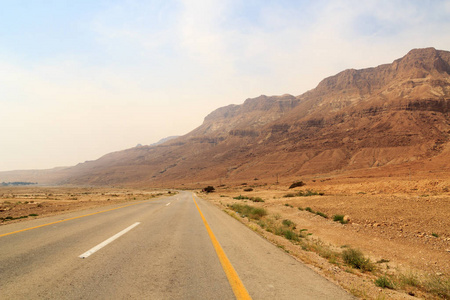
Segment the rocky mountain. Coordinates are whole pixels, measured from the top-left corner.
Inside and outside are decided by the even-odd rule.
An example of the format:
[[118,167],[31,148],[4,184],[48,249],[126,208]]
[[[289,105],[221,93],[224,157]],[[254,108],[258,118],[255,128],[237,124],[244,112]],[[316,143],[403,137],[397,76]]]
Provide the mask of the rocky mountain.
[[412,50],[405,56],[391,63],[372,68],[358,70],[350,69],[322,80],[316,88],[301,95],[263,96],[247,100],[241,105],[231,105],[217,109],[207,116],[202,125],[188,134],[157,145],[139,147],[108,154],[98,160],[81,164],[65,170],[65,175],[59,177],[59,183],[140,185],[189,184],[205,181],[242,181],[269,178],[276,176],[291,177],[357,170],[380,170],[384,172],[393,172],[404,169],[450,170],[450,52],[428,48]]

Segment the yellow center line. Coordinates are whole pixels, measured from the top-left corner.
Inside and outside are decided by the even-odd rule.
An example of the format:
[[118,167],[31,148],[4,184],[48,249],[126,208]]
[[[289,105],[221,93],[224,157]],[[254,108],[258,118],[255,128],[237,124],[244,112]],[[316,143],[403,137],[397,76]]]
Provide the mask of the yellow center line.
[[216,238],[208,224],[193,195],[192,197],[195,204],[198,210],[206,228],[213,245],[215,249],[216,253],[225,272],[229,282],[235,295],[236,299],[240,300],[243,299],[251,299],[251,298],[245,287],[240,279],[238,275]]
[[115,208],[105,210],[80,216],[70,218],[57,221],[32,227],[19,230],[3,234],[0,235],[0,237],[2,237],[22,232],[47,226],[72,220],[81,218],[98,214],[110,211],[135,205],[142,203],[143,202],[138,202],[140,203],[135,203]]

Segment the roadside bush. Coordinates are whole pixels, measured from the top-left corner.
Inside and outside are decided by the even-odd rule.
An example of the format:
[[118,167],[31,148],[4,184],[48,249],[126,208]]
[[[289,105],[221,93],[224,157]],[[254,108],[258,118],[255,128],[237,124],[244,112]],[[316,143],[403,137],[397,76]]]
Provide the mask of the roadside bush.
[[283,231],[283,235],[286,239],[291,240],[298,241],[298,239],[299,239],[297,234],[291,230],[290,229],[286,229],[284,230]]
[[446,299],[450,299],[450,278],[446,276],[440,276],[436,275],[432,274],[434,275],[429,275],[422,283],[425,290],[440,297],[441,298]]
[[318,211],[317,210],[316,215],[318,215],[322,217],[327,219],[328,217],[326,214]]
[[235,203],[229,206],[232,209],[237,212],[242,216],[240,217],[247,217],[250,219],[259,220],[263,217],[267,215],[267,211],[263,208],[252,207],[252,206]]
[[265,202],[262,198],[258,197],[252,197],[249,199],[253,202]]
[[308,190],[305,192],[301,191],[297,194],[300,196],[306,197],[311,196],[319,195],[321,196],[325,194],[322,192],[317,192],[309,190]]
[[284,227],[285,226],[275,226],[272,230],[273,233],[277,235],[282,236],[289,240],[298,241],[299,239],[299,235],[295,233],[292,229]]
[[287,227],[293,227],[295,229],[296,224],[292,221],[288,219],[284,219],[282,222],[283,225]]
[[319,195],[321,196],[325,194],[322,192],[317,192],[309,190],[305,191],[300,191],[296,193],[289,193],[283,196],[284,197],[286,198],[291,197],[306,197]]
[[375,280],[375,285],[382,288],[394,289],[394,286],[392,282],[388,278],[384,276],[381,276]]
[[290,189],[297,187],[300,187],[306,185],[303,181],[297,181],[299,182],[295,182],[289,186],[289,190]]
[[283,197],[287,198],[291,197],[295,197],[297,195],[293,193],[289,193],[283,196]]
[[240,195],[236,197],[233,197],[233,199],[240,200],[251,200],[253,202],[265,202],[262,198],[258,197],[249,197]]
[[249,192],[253,191],[253,188],[245,188],[244,191]]
[[359,269],[363,271],[370,271],[374,270],[374,266],[370,260],[369,258],[365,258],[363,254],[360,250],[350,248],[346,249],[342,252],[342,257],[345,263],[349,265],[354,268]]
[[337,214],[339,215],[334,215],[333,217],[333,221],[340,222],[342,224],[347,224],[348,222],[344,220],[344,215],[341,215]]
[[208,186],[204,188],[203,187],[203,191],[207,193],[210,193],[215,191],[215,188],[212,186]]

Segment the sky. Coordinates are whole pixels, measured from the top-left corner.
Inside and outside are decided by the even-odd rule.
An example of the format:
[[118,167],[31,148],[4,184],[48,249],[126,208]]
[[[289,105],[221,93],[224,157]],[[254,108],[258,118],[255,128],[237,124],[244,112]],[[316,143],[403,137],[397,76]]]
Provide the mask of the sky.
[[360,69],[392,62],[414,48],[434,47],[443,50],[450,50],[450,1],[432,0],[316,0],[312,1],[268,0],[146,0],[0,0],[0,171],[27,169],[45,169],[61,166],[69,166],[89,160],[94,160],[108,153],[134,147],[138,144],[148,145],[168,136],[185,134],[202,124],[204,117],[217,108],[231,104],[241,104],[248,98],[264,95],[301,94],[315,87],[323,79],[349,68]]

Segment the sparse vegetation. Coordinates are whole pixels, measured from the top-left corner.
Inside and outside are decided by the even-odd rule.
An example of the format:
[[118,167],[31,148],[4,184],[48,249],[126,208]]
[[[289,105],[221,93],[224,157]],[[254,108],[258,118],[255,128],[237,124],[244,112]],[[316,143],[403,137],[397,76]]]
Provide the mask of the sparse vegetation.
[[334,263],[334,264],[338,264],[339,255],[340,254],[336,252],[332,250],[331,250],[329,246],[319,239],[313,239],[315,240],[311,240],[306,244],[305,242],[304,248],[305,250],[312,251]]
[[374,283],[375,283],[376,286],[383,288],[394,289],[394,286],[392,282],[388,277],[384,276],[381,276],[377,278]]
[[235,203],[236,204],[229,205],[229,207],[233,210],[237,212],[242,216],[240,217],[247,217],[250,219],[259,220],[263,217],[267,215],[267,211],[263,208],[252,207],[252,206]]
[[[320,234],[311,236],[309,232],[303,229],[306,225],[314,234],[316,229],[345,230],[344,226],[331,222],[321,221],[316,215],[344,224],[353,222],[352,231],[362,228],[367,237],[356,236],[366,241],[372,237],[371,232],[388,234],[386,239],[396,235],[409,239],[412,233],[415,239],[425,240],[433,244],[439,244],[439,248],[446,247],[441,245],[446,242],[445,228],[437,221],[420,229],[420,232],[412,232],[410,228],[414,218],[408,217],[400,211],[383,219],[381,212],[376,210],[378,203],[382,206],[389,202],[388,188],[385,184],[379,187],[374,184],[360,186],[352,183],[343,187],[339,183],[332,188],[315,185],[308,191],[304,188],[284,191],[279,188],[267,192],[263,189],[258,190],[258,196],[266,195],[269,203],[264,206],[269,214],[254,221],[250,224],[237,213],[232,214],[257,232],[261,233],[273,242],[282,244],[298,257],[319,267],[324,266],[324,270],[335,270],[339,269],[344,278],[354,277],[367,295],[372,291],[379,291],[378,299],[388,298],[394,293],[388,289],[395,289],[397,293],[403,293],[418,297],[431,298],[448,298],[448,277],[444,268],[448,263],[438,264],[430,276],[426,268],[414,275],[402,275],[392,250],[378,251],[383,256],[372,259],[364,249],[354,250],[360,247],[366,247],[366,243],[360,243],[353,237],[346,240],[347,246],[340,247],[323,242],[320,238]],[[428,182],[424,182],[416,192],[411,192],[410,186],[405,187],[406,192],[414,195],[414,199],[419,199],[442,206],[437,200],[448,195],[440,195],[442,184],[437,185],[438,192],[429,189]],[[405,200],[393,203],[409,213],[409,206],[413,201],[406,196],[396,195],[392,199]],[[372,211],[366,211],[358,206],[362,198],[375,202],[367,205]],[[321,198],[317,196],[309,199],[300,196],[318,194],[317,191],[323,190],[328,196]],[[386,246],[384,238],[380,238],[380,244],[375,246],[379,249]],[[430,193],[429,198],[417,198],[425,192]],[[433,212],[440,216],[442,212],[433,207]],[[241,192],[243,195],[250,196],[253,194]],[[308,211],[312,216],[299,211]],[[308,223],[302,226],[304,218]],[[242,191],[245,187],[236,187]],[[401,182],[395,185],[402,187]],[[295,208],[290,210],[291,205]],[[314,253],[302,252],[309,251]]]
[[4,218],[0,218],[0,220],[4,222],[5,221],[16,220],[28,218],[27,214],[26,216],[22,216],[16,217],[8,216]]
[[253,188],[245,188],[244,190],[245,192],[249,192],[253,191]]
[[340,222],[342,224],[346,224],[349,222],[344,219],[345,216],[343,215],[338,214],[333,216],[333,221],[338,222]]
[[319,195],[322,196],[325,194],[322,192],[317,192],[309,190],[305,191],[300,191],[296,193],[289,193],[284,195],[283,197],[287,198],[292,197],[306,197]]
[[233,199],[240,200],[249,200],[253,202],[265,202],[262,198],[258,197],[251,197],[239,195],[240,196],[233,197]]
[[299,230],[298,234],[296,231],[296,224],[292,221],[288,219],[285,219],[280,222],[279,219],[280,219],[278,215],[274,215],[273,217],[266,217],[258,221],[257,223],[259,226],[267,231],[272,233],[276,235],[282,236],[291,241],[298,242],[303,238],[307,235],[305,233],[306,229]]
[[415,273],[409,272],[405,274],[402,273],[397,276],[397,281],[402,287],[407,286],[417,287],[420,286],[420,281],[418,277]]
[[258,197],[251,197],[250,200],[254,202],[265,202],[262,198]]
[[290,185],[289,188],[290,189],[297,187],[301,187],[305,185],[307,185],[302,181],[297,181],[299,182],[295,182]]
[[313,208],[309,207],[306,207],[305,210],[311,213],[315,213],[315,211],[311,209]]
[[215,188],[212,186],[208,186],[204,188],[203,187],[203,192],[210,193],[215,191]]
[[326,219],[329,217],[326,215],[326,214],[319,211],[318,211],[316,212],[315,213],[315,214],[320,216]]
[[294,229],[296,228],[296,224],[290,220],[288,219],[284,219],[282,222],[283,225],[289,227],[293,228]]
[[433,294],[438,296],[444,299],[450,299],[450,278],[448,277],[443,277],[436,275],[433,274],[428,276],[422,281],[421,285],[425,291],[426,291]]
[[298,234],[297,234],[293,231],[290,229],[281,229],[281,234],[277,234],[284,236],[286,239],[291,240],[297,241],[299,238]]
[[359,269],[363,271],[373,271],[375,267],[369,258],[365,258],[363,254],[360,250],[350,248],[346,248],[342,253],[342,257],[344,262],[348,265],[356,269]]
[[295,197],[297,195],[293,193],[289,193],[283,196],[283,197],[287,198],[291,197]]

